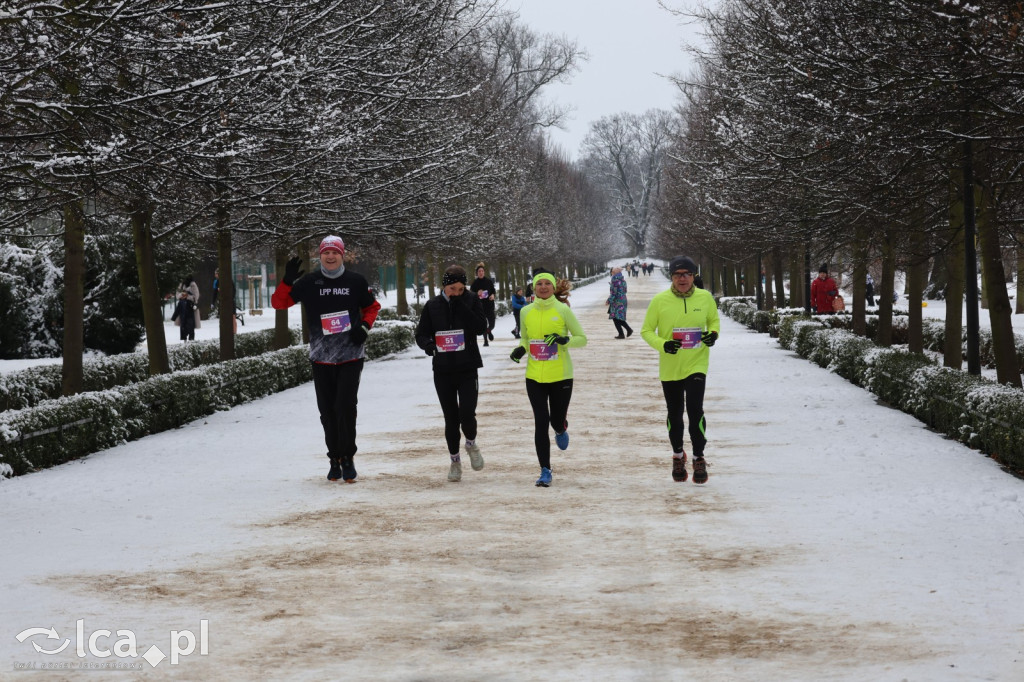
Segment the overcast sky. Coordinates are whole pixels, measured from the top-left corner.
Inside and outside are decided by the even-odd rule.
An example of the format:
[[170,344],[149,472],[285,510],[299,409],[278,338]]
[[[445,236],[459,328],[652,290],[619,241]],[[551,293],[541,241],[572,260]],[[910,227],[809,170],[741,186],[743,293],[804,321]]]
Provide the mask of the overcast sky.
[[[578,158],[579,146],[593,121],[618,112],[641,113],[652,108],[672,109],[677,101],[677,89],[671,82],[657,74],[689,74],[692,68],[689,55],[682,45],[700,43],[699,26],[686,23],[659,7],[657,0],[507,0],[507,9],[518,12],[522,21],[537,32],[566,36],[577,41],[591,56],[569,84],[555,84],[545,89],[545,99],[574,107],[566,122],[567,131],[549,129],[549,137],[573,158]],[[696,3],[692,0],[671,0],[671,6],[691,9]]]

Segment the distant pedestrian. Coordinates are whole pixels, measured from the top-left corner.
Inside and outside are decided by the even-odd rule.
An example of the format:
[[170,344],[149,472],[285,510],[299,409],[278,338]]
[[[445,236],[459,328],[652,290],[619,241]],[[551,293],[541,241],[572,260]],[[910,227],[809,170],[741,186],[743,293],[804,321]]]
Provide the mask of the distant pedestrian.
[[219,306],[219,269],[215,269],[212,287],[212,295],[211,308],[215,311],[217,311]]
[[[536,269],[533,283],[535,301],[523,308],[521,315],[521,340],[509,356],[517,363],[527,355],[526,388],[534,415],[535,427],[535,446],[541,473],[534,485],[547,488],[552,483],[549,428],[554,429],[556,444],[560,450],[567,450],[569,443],[567,415],[573,388],[573,367],[568,349],[586,346],[587,339],[576,317],[569,306],[557,297],[556,288],[561,284],[551,272]],[[568,292],[563,289],[563,296],[567,298]]]
[[201,324],[200,313],[198,308],[200,297],[200,291],[198,286],[193,277],[189,276],[184,281],[182,285],[182,289],[186,294],[186,296],[193,306],[194,326],[195,330],[201,328]]
[[869,272],[866,276],[866,289],[865,289],[867,305],[871,307],[875,306],[874,295],[874,282],[872,277]]
[[810,295],[812,313],[823,314],[835,314],[833,301],[838,295],[838,288],[834,279],[829,276],[827,264],[822,264],[819,269],[818,275],[816,279],[812,281]]
[[511,334],[516,338],[520,338],[521,310],[527,304],[527,300],[524,294],[524,289],[521,287],[516,289],[512,297],[511,304],[513,314],[515,322],[515,326]]
[[495,301],[496,291],[494,281],[486,275],[485,263],[481,262],[476,265],[476,277],[469,289],[478,296],[488,323],[487,329],[482,332],[484,339],[483,346],[489,346],[489,340],[494,340],[493,331],[496,319]]
[[174,311],[172,314],[171,320],[179,327],[180,340],[183,342],[195,339],[195,308],[185,291],[181,291],[176,302]]
[[616,339],[623,339],[632,335],[633,331],[626,321],[627,301],[627,284],[620,268],[612,268],[610,287],[610,294],[606,302],[608,306],[608,317],[612,319],[617,331]]
[[462,471],[460,449],[461,432],[466,437],[466,448],[473,470],[480,471],[485,465],[479,446],[476,442],[477,434],[476,410],[479,390],[478,369],[483,365],[476,337],[487,330],[487,321],[479,299],[466,288],[467,278],[465,269],[458,265],[450,265],[442,277],[442,292],[424,305],[415,335],[417,345],[431,356],[435,388],[445,420],[445,437],[450,457],[449,482],[461,481]]

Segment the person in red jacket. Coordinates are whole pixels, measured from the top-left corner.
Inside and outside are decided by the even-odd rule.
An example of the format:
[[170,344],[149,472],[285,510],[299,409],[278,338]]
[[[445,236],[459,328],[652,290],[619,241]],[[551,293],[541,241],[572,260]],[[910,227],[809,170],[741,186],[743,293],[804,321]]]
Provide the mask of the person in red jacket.
[[307,274],[300,270],[301,259],[295,256],[286,263],[285,272],[270,301],[274,309],[286,309],[297,303],[304,304],[310,335],[309,351],[316,397],[330,462],[328,477],[332,482],[343,478],[347,483],[354,483],[357,475],[353,460],[356,450],[357,393],[365,356],[365,341],[381,307],[364,277],[344,268],[344,241],[338,236],[328,236],[319,244],[320,268]]
[[835,280],[828,275],[828,269],[827,264],[822,264],[819,269],[817,278],[811,282],[810,299],[812,313],[823,314],[834,314],[833,301],[838,295],[838,289]]

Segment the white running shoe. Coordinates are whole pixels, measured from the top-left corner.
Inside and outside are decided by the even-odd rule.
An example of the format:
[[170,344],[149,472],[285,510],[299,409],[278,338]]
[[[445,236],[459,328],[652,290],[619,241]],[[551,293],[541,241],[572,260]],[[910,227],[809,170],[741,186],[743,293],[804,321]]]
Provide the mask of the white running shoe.
[[478,445],[474,444],[471,445],[467,443],[465,448],[470,459],[472,470],[477,471],[484,469],[484,460]]
[[457,482],[461,480],[462,473],[461,462],[459,461],[452,461],[448,475],[448,481],[453,482]]

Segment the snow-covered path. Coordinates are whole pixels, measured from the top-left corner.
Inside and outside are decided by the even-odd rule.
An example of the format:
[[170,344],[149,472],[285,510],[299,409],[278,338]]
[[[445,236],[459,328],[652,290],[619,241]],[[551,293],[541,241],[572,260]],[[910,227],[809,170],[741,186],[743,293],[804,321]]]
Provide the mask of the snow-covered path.
[[[329,484],[312,386],[303,386],[178,429],[0,485],[1,606],[0,678],[46,664],[97,665],[113,659],[142,665],[138,678],[368,680],[1024,680],[1024,484],[983,456],[930,432],[913,418],[877,404],[873,396],[724,318],[722,338],[713,350],[707,398],[710,480],[704,487],[672,482],[656,354],[638,336],[619,342],[603,308],[608,285],[602,281],[574,293],[572,303],[591,342],[573,353],[576,374],[568,452],[553,451],[554,486],[534,488],[537,470],[522,367],[509,362],[511,318],[501,320],[481,373],[480,442],[488,464],[456,484],[446,482],[447,460],[428,358],[414,350],[365,367],[360,394],[359,484]],[[74,634],[79,619],[85,632],[132,630],[141,655],[154,645],[169,655],[172,631],[199,633],[207,620],[208,654],[182,655],[176,665],[96,656]],[[630,320],[637,332],[649,297],[668,285],[658,274],[629,280]],[[60,637],[14,637],[28,628],[53,626]],[[51,651],[66,638],[72,642],[60,655],[38,654],[32,644]],[[40,679],[78,679],[79,670],[42,674]],[[113,648],[119,636],[99,634],[97,649]]]

